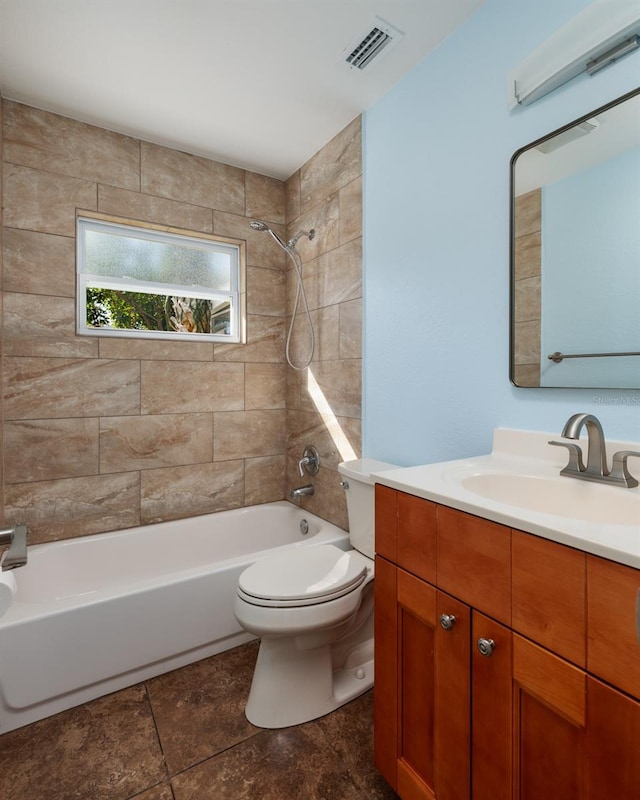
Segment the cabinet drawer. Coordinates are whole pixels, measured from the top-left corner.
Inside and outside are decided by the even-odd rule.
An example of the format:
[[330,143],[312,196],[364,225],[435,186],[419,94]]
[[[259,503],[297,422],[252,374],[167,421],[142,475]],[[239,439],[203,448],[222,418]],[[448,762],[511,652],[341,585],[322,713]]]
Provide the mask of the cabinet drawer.
[[435,584],[436,580],[436,505],[424,499],[377,484],[375,488],[375,547],[376,553],[423,579]]
[[637,596],[640,589],[640,570],[593,556],[587,556],[587,666],[588,670],[637,698],[640,698],[640,647],[636,627],[636,608]]
[[436,580],[436,505],[426,500],[404,493],[398,492],[398,530],[397,553],[399,566],[423,579],[435,584]]
[[375,484],[375,550],[376,554],[385,558],[394,563],[397,563],[397,491],[379,484]]
[[464,602],[506,624],[511,626],[511,531],[507,527],[442,506],[437,506],[437,587],[459,598]]
[[512,623],[513,629],[553,651],[579,666],[584,667],[586,662],[585,646],[586,626],[586,553],[541,538],[517,531],[512,531]]

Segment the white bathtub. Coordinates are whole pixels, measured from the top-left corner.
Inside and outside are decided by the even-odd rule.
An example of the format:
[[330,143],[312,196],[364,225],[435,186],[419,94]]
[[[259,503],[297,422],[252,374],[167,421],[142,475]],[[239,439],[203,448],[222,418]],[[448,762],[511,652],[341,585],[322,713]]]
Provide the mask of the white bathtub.
[[[0,734],[97,697],[241,644],[253,638],[236,623],[232,609],[237,579],[241,571],[263,555],[282,549],[330,542],[348,550],[349,538],[342,530],[284,501],[241,509],[30,547],[28,565],[14,571],[18,589],[12,606],[0,621]],[[299,527],[306,518],[310,531],[304,536]]]

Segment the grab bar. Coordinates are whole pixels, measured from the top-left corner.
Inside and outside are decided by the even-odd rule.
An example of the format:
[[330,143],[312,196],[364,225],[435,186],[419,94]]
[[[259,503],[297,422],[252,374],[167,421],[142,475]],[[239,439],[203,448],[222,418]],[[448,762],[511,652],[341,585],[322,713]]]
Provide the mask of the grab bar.
[[580,358],[607,357],[640,356],[640,352],[624,352],[602,353],[570,354],[565,354],[557,351],[548,355],[547,358],[555,363],[561,363],[563,359]]
[[9,549],[5,551],[0,560],[2,571],[6,571],[23,566],[27,563],[27,539],[28,527],[23,524],[17,524],[10,528],[0,529],[0,545],[10,545]]

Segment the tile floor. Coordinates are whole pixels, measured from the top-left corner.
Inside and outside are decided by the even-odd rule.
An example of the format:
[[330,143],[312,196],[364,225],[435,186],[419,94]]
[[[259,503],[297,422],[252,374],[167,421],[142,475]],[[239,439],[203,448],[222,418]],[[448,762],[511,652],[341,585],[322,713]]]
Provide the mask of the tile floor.
[[246,721],[243,712],[258,647],[253,642],[0,736],[0,799],[5,800],[244,800],[394,800],[397,796],[376,772],[372,763],[372,692],[323,718],[294,728],[271,731],[256,728]]

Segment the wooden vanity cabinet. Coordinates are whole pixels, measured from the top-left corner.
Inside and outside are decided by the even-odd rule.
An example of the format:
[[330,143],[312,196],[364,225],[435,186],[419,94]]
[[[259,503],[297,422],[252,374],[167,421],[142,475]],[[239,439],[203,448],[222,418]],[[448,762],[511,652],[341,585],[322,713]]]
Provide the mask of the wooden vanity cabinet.
[[[384,487],[377,487],[376,532],[385,543],[376,558],[376,601],[375,762],[380,772],[404,800],[638,800],[640,796],[640,705],[637,688],[640,648],[635,638],[635,620],[629,625],[640,583],[638,571]],[[600,638],[595,635],[614,600],[621,632]],[[412,545],[403,549],[398,538],[412,520]],[[610,660],[601,652],[613,636],[617,640]],[[424,553],[417,546],[422,535],[429,541]],[[623,586],[622,599],[613,586]],[[584,647],[589,626],[589,648]]]

